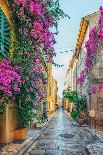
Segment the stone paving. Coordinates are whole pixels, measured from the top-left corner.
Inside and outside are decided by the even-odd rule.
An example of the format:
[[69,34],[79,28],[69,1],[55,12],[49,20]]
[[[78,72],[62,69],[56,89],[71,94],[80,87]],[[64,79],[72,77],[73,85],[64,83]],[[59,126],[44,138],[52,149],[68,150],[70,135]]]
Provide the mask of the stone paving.
[[75,122],[74,124],[73,121],[68,117],[64,111],[60,110],[51,121],[50,123],[44,131],[38,138],[35,142],[35,143],[30,146],[26,152],[25,151],[21,153],[14,153],[9,155],[103,155],[103,144],[101,140],[94,134],[93,134],[86,128],[77,126]]
[[68,116],[61,110],[62,111],[59,111],[52,121],[44,132],[40,137],[39,141],[33,146],[31,148],[28,152],[27,154],[30,155],[98,155],[103,154],[103,143],[101,143],[99,139],[85,128],[81,128],[75,125],[75,127],[72,123]]
[[8,143],[10,144],[4,145],[4,146],[0,148],[0,155],[19,155],[23,154],[20,152],[24,152],[27,147],[31,146],[31,143],[35,141],[35,140],[40,134],[40,132],[41,134],[43,129],[44,131],[47,125],[48,127],[48,125],[52,119],[55,115],[54,113],[53,115],[49,116],[48,121],[46,121],[43,123],[41,123],[41,127],[32,129],[29,129],[28,135],[26,140],[18,140]]

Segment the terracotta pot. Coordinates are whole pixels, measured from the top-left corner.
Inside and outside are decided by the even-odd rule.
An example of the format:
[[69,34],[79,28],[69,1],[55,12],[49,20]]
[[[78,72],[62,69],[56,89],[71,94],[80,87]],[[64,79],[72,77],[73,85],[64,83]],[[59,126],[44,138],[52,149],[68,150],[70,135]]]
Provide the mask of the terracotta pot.
[[24,129],[19,129],[14,131],[14,139],[26,139],[28,134],[28,129],[26,128],[22,128]]

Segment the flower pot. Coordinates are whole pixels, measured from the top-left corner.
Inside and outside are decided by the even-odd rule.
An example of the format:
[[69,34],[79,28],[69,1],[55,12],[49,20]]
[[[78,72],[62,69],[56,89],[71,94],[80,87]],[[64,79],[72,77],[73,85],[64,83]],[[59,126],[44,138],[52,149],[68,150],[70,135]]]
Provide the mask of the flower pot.
[[22,128],[24,129],[18,129],[14,131],[14,139],[26,139],[28,134],[28,129],[26,128]]

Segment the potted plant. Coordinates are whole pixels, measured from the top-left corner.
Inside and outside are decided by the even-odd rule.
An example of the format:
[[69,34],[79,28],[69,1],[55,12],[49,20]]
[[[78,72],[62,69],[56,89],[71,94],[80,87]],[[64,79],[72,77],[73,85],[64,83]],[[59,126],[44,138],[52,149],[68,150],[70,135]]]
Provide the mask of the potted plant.
[[[72,92],[65,92],[64,94],[64,98],[66,98],[71,102],[73,103],[74,107],[72,112],[70,113],[72,118],[76,120],[79,124],[83,124],[85,122],[86,116],[87,110],[87,106],[86,97],[77,93],[78,92],[74,91]],[[84,115],[85,117],[83,117]]]

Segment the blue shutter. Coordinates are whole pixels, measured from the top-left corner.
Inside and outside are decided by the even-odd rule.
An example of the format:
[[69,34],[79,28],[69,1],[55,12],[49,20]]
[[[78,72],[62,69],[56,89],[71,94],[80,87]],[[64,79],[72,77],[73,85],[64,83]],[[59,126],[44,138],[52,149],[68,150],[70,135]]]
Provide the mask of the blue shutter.
[[8,56],[9,55],[10,45],[10,25],[6,17],[1,8],[0,9],[0,52],[3,56],[4,55]]

